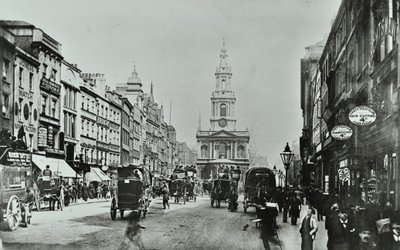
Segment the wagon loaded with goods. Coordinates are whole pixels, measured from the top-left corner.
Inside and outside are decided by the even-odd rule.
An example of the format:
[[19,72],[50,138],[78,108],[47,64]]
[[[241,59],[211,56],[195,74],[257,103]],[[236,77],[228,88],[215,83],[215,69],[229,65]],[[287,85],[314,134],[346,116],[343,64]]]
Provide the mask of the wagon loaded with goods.
[[7,229],[12,230],[16,230],[21,225],[27,227],[31,220],[32,198],[27,192],[28,188],[30,185],[29,181],[31,173],[31,153],[25,149],[24,142],[20,140],[14,142],[5,140],[4,135],[1,135],[0,156],[0,222],[1,224],[5,223]]

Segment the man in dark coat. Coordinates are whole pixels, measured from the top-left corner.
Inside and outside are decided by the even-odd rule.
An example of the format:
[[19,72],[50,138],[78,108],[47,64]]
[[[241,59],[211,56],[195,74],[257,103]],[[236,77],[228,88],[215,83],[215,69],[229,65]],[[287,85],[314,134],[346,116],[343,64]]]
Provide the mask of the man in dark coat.
[[338,204],[336,203],[334,203],[327,212],[326,218],[325,221],[325,228],[327,231],[328,238],[327,245],[328,250],[331,250],[332,248],[331,243],[332,235],[332,222],[333,220],[338,218],[339,208]]
[[82,197],[84,201],[88,201],[87,200],[89,196],[89,188],[88,188],[86,183],[84,183],[82,189]]
[[295,197],[293,197],[290,205],[289,212],[291,219],[291,225],[297,225],[297,220],[299,217],[300,216],[301,204],[300,200]]
[[331,249],[334,250],[347,250],[351,249],[349,247],[350,233],[353,233],[355,230],[353,226],[349,222],[347,215],[348,212],[343,209],[339,212],[338,216],[334,216],[330,218],[330,223],[331,225],[329,229],[331,231],[328,239],[331,245]]

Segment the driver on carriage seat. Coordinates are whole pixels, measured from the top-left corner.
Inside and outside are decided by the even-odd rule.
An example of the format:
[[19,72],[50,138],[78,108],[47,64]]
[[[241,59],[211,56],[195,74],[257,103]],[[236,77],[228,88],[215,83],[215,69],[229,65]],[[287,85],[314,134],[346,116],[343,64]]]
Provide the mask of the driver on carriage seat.
[[45,171],[44,169],[42,173],[43,179],[43,180],[48,181],[52,178],[52,170],[51,172],[50,167],[51,166],[47,165]]
[[133,172],[133,175],[141,181],[143,180],[143,176],[141,172],[137,169],[136,168]]

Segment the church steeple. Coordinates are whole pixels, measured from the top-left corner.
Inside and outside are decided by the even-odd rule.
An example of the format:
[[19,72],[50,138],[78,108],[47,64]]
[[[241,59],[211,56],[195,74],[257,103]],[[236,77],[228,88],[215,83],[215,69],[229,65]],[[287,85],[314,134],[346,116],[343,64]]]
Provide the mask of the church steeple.
[[210,120],[212,129],[222,129],[235,130],[236,126],[235,107],[236,98],[234,92],[231,88],[231,79],[232,77],[231,68],[228,64],[227,59],[228,56],[225,41],[225,39],[223,39],[222,49],[221,49],[219,66],[217,67],[215,75],[216,79],[216,87],[212,94],[211,99],[212,111],[212,115]]
[[219,58],[220,56],[220,63],[216,70],[215,77],[216,75],[217,80],[217,84],[216,89],[219,90],[230,90],[231,88],[231,83],[230,83],[232,75],[231,71],[231,67],[228,65],[227,58],[228,57],[227,52],[225,41],[225,38],[223,38],[223,42],[221,52]]

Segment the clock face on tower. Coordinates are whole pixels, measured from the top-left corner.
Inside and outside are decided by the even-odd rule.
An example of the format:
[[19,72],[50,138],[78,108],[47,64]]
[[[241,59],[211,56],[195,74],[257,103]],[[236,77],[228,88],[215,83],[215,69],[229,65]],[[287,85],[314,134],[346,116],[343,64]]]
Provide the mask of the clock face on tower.
[[221,119],[219,120],[219,124],[221,127],[225,127],[227,124],[227,123],[226,119]]

